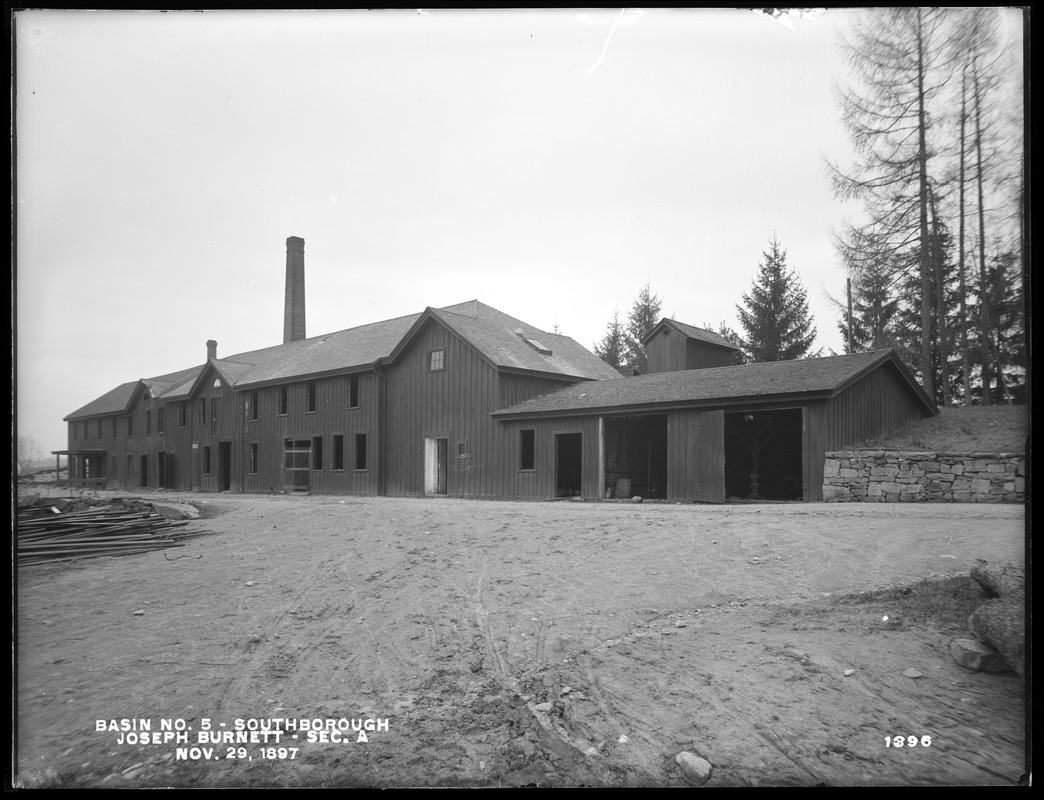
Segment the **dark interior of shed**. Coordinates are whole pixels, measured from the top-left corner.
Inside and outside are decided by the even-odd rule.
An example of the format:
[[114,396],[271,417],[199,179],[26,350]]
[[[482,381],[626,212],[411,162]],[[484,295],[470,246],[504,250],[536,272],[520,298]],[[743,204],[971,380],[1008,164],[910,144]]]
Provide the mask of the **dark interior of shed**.
[[605,496],[625,499],[636,496],[661,500],[666,497],[667,471],[667,414],[652,415],[608,417],[604,421]]
[[582,495],[582,433],[577,433],[555,434],[555,463],[556,497],[573,497]]
[[802,409],[783,409],[770,411],[730,412],[724,414],[725,486],[727,499],[802,500]]

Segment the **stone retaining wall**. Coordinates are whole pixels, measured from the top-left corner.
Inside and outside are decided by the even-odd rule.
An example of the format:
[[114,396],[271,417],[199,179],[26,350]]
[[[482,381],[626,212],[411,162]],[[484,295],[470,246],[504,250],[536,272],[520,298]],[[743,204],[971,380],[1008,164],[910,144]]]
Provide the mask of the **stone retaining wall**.
[[1025,501],[1025,454],[970,453],[958,454],[904,451],[852,450],[825,453],[823,499],[828,502],[956,502],[1021,503]]

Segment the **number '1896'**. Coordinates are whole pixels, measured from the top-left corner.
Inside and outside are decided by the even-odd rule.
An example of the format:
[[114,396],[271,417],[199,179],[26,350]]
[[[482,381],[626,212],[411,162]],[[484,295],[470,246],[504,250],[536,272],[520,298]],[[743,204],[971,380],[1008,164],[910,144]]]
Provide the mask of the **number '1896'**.
[[897,736],[885,736],[886,747],[893,747],[897,748],[908,747],[915,747],[919,745],[923,747],[929,747],[932,743],[931,736],[925,735],[919,737],[912,735],[904,736],[901,735]]

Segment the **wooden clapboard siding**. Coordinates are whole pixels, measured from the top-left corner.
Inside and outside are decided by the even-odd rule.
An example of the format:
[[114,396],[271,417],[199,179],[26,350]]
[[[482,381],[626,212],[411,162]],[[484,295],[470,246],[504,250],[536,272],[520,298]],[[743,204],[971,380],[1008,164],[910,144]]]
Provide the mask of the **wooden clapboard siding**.
[[827,426],[824,445],[826,450],[834,450],[854,446],[926,416],[923,406],[918,402],[892,364],[887,363],[881,367],[865,375],[841,391],[829,400]]
[[668,412],[668,477],[667,500],[695,500],[703,502],[723,502],[725,498],[724,477],[724,413],[721,409],[713,410],[682,409]]
[[687,368],[687,351],[686,338],[675,330],[665,326],[662,330],[650,339],[646,347],[648,373],[658,373],[683,370]]
[[648,373],[655,373],[726,366],[732,365],[733,350],[687,337],[665,324],[658,333],[650,338],[646,347]]
[[725,348],[696,340],[688,340],[686,350],[686,369],[699,369],[729,366],[733,365],[733,351]]
[[[286,439],[311,441],[318,437],[322,439],[323,457],[322,468],[309,473],[310,491],[317,493],[366,495],[376,493],[378,399],[377,395],[378,377],[373,371],[358,373],[359,388],[358,407],[348,408],[348,374],[240,390],[235,393],[241,433],[238,438],[240,491],[251,492],[283,491],[284,487],[284,443]],[[354,437],[358,432],[367,434],[367,470],[354,470]],[[334,434],[345,436],[345,464],[342,470],[333,470]],[[258,472],[250,473],[250,444],[258,446]],[[314,412],[308,411],[308,390],[311,382],[315,383],[316,403]],[[257,391],[258,400],[257,419],[250,419],[251,391]],[[285,385],[287,396],[287,414],[279,414],[281,394]]]
[[802,435],[802,498],[806,501],[815,501],[822,500],[822,489],[828,425],[828,404],[826,400],[808,400],[803,404],[802,419],[803,430]]
[[574,381],[557,380],[548,378],[542,378],[506,373],[500,373],[497,378],[496,408],[505,408],[545,394],[549,394],[567,385],[571,385]]
[[[161,445],[157,450],[174,454],[174,472],[169,484],[179,490],[184,491],[190,489],[190,474],[189,469],[191,456],[192,430],[191,406],[186,406],[187,400],[177,400],[165,403],[165,422]],[[186,426],[181,425],[182,407],[186,407]]]
[[[580,433],[582,437],[582,496],[588,499],[601,498],[601,460],[599,434],[600,424],[598,416],[584,417],[560,417],[530,420],[512,420],[499,423],[497,435],[499,456],[498,471],[502,497],[520,499],[543,499],[556,497],[555,436],[559,434]],[[534,429],[534,470],[519,470],[520,456],[520,430]]]
[[[386,429],[383,449],[385,492],[390,495],[424,495],[425,437],[445,437],[448,441],[449,455],[447,495],[490,496],[494,495],[493,468],[495,456],[493,439],[494,423],[489,415],[495,408],[496,369],[464,341],[435,320],[428,321],[394,362],[386,370]],[[429,371],[430,352],[439,348],[445,351],[445,369]],[[466,457],[458,458],[458,445],[464,443]]]

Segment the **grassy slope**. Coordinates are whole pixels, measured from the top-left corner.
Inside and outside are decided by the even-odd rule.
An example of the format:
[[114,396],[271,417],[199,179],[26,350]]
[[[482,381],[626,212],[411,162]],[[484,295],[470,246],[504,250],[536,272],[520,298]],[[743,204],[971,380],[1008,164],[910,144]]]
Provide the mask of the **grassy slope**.
[[1029,406],[1004,405],[987,407],[978,406],[943,408],[939,415],[907,426],[889,435],[855,445],[862,448],[904,449],[943,452],[996,452],[1025,453],[1029,431]]

